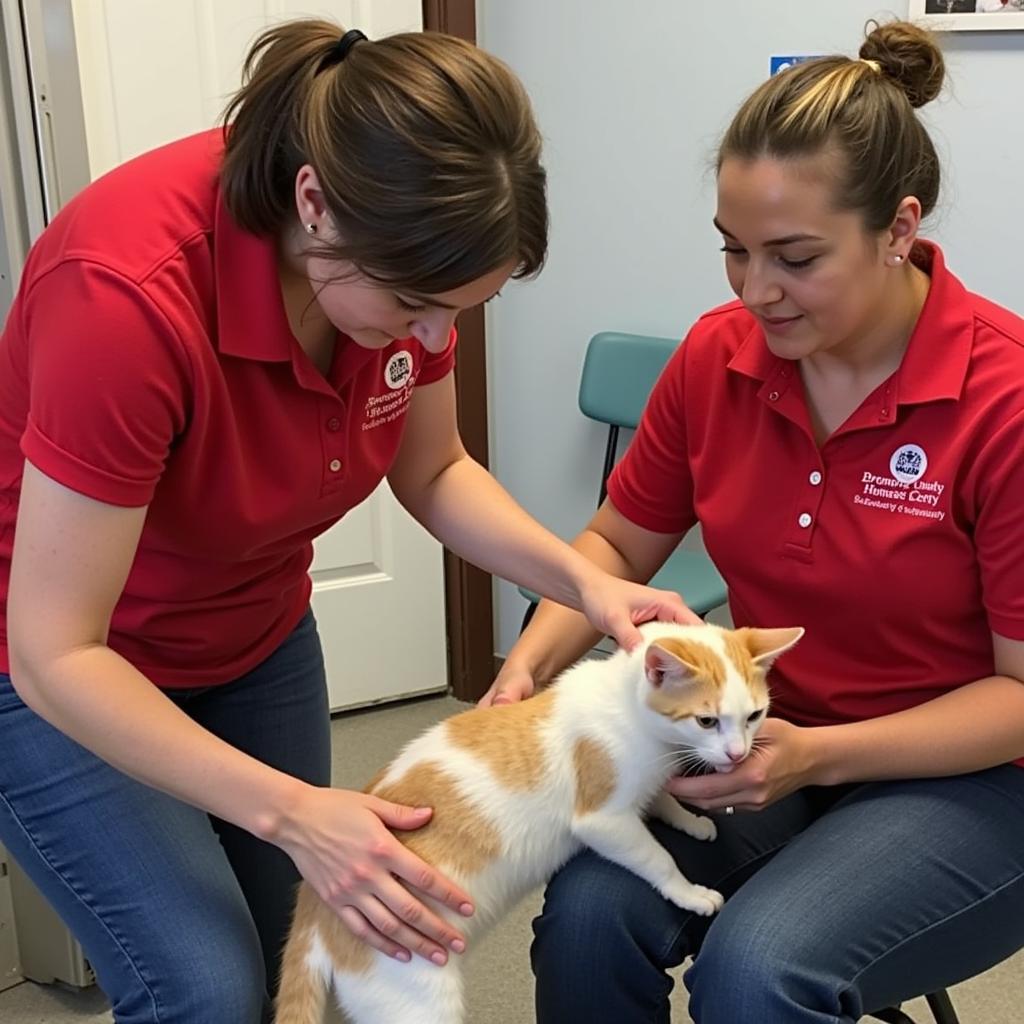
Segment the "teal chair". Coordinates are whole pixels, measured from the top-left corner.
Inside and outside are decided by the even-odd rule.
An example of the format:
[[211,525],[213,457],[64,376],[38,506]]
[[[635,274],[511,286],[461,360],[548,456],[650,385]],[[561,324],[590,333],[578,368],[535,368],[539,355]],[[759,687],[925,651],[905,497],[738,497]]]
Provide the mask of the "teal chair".
[[[578,397],[579,407],[585,416],[608,426],[608,435],[600,481],[598,505],[605,500],[607,480],[617,460],[620,429],[636,429],[649,394],[664,366],[679,344],[679,340],[613,332],[601,332],[590,340],[584,360]],[[725,583],[706,554],[677,548],[649,583],[654,587],[677,592],[694,612],[703,617],[712,609],[725,603],[727,594]],[[539,602],[539,595],[520,586],[520,593],[529,602],[522,626],[525,630]]]

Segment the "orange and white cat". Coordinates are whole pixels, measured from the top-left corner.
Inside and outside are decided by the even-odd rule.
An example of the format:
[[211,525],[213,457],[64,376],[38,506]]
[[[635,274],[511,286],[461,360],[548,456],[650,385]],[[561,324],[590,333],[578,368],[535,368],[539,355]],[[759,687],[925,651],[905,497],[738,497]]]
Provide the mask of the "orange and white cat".
[[[665,781],[683,765],[701,761],[715,770],[727,770],[747,756],[769,705],[766,673],[773,660],[802,637],[803,629],[741,629],[650,623],[640,628],[645,640],[632,654],[621,650],[608,659],[580,661],[538,695],[521,703],[468,711],[441,722],[410,743],[369,789],[385,800],[435,809],[427,826],[399,835],[403,843],[470,893],[477,911],[467,920],[432,903],[471,940],[531,890],[542,884],[584,845],[642,877],[672,903],[701,915],[711,915],[723,905],[720,893],[689,881],[643,823],[647,813],[699,839],[712,840],[717,832],[711,819],[688,811],[663,790]],[[352,1024],[459,1024],[463,1021],[460,958],[452,956],[443,968],[416,957],[403,964],[357,941],[328,906],[303,882],[283,963],[275,1024],[320,1024],[330,989]]]

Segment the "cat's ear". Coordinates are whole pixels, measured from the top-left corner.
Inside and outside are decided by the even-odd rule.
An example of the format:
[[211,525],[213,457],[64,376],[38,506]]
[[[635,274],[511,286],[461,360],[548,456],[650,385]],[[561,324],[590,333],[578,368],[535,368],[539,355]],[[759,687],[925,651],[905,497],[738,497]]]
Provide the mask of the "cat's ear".
[[780,655],[795,645],[806,632],[802,627],[764,629],[760,628],[746,628],[737,631],[750,653],[755,664],[766,668]]
[[653,641],[645,652],[645,672],[648,680],[654,688],[659,688],[666,684],[680,683],[689,678],[694,670],[693,666],[688,665],[685,661],[666,647],[661,646],[660,641]]

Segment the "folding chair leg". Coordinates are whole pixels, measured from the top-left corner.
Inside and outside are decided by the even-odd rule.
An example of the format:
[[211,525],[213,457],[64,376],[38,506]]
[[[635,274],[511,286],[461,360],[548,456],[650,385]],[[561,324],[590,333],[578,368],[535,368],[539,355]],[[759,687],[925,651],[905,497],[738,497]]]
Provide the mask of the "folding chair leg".
[[945,990],[940,991],[926,995],[927,1002],[935,1018],[936,1024],[959,1024],[959,1020],[950,998]]
[[897,1007],[891,1007],[876,1011],[870,1015],[872,1017],[887,1024],[916,1024],[911,1018]]

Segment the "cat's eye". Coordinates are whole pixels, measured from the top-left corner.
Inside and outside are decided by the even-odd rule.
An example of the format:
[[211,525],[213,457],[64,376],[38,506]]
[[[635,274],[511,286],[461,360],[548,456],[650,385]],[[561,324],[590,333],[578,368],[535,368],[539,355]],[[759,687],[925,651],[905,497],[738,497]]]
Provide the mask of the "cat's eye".
[[696,716],[696,721],[699,726],[704,729],[712,729],[717,727],[719,719],[714,716]]
[[747,721],[751,724],[755,723],[763,717],[765,713],[765,709],[761,709],[756,711],[749,715]]

